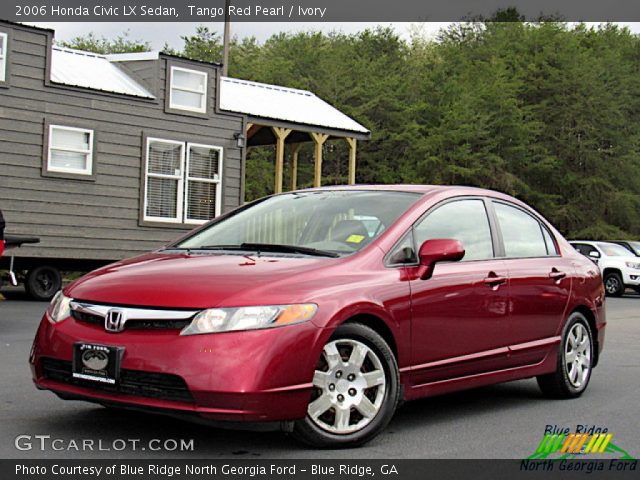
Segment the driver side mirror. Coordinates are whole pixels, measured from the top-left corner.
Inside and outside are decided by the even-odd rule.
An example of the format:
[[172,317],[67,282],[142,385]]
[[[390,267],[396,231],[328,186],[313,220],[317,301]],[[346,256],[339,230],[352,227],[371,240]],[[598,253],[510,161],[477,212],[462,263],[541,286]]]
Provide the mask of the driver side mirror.
[[599,259],[601,256],[599,252],[594,250],[592,251],[590,251],[588,255],[592,258]]
[[459,261],[465,256],[465,250],[462,244],[459,240],[451,239],[431,239],[424,242],[421,246],[419,252],[419,263],[420,265],[418,273],[419,278],[423,280],[430,278],[433,272],[436,263],[446,261]]

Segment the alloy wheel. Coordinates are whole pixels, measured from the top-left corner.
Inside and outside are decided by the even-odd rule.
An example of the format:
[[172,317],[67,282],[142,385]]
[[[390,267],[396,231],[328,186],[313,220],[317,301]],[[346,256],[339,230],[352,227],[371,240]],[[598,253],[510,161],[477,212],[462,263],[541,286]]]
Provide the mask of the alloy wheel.
[[589,334],[585,326],[581,323],[576,323],[568,333],[565,345],[565,365],[566,371],[569,381],[574,388],[581,388],[588,378],[591,367],[591,344]]
[[612,275],[608,277],[606,281],[605,286],[607,293],[611,294],[615,294],[619,289],[620,288],[620,284],[619,279],[614,275]]
[[314,424],[326,431],[336,434],[347,434],[360,430],[368,425],[379,412],[384,400],[387,381],[382,362],[376,353],[367,345],[354,339],[339,339],[330,342],[325,346],[313,378],[314,394],[308,408],[308,415]]

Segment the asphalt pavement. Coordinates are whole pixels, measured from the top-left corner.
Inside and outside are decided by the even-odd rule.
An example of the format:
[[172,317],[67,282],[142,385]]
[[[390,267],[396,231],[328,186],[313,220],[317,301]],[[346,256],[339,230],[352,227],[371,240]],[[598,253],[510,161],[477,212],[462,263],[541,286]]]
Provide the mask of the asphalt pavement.
[[533,453],[543,437],[546,425],[574,428],[579,425],[607,428],[614,436],[615,443],[637,458],[640,453],[640,297],[634,294],[606,301],[608,322],[605,349],[585,394],[575,400],[550,400],[543,398],[534,379],[519,381],[411,402],[402,406],[389,426],[377,439],[359,449],[314,451],[302,446],[285,434],[278,432],[263,433],[215,428],[150,414],[110,409],[84,402],[59,400],[52,392],[39,391],[33,386],[27,361],[32,340],[46,303],[27,301],[21,293],[3,291],[8,298],[0,303],[0,458],[150,458],[269,459],[318,458],[342,459],[391,458],[524,458]]

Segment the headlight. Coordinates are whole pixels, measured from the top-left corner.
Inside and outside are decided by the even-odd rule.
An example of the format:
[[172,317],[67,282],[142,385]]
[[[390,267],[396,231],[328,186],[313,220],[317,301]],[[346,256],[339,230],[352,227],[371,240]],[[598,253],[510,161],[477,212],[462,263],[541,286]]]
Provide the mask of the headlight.
[[197,314],[189,325],[181,331],[181,335],[191,335],[222,332],[268,328],[293,324],[310,320],[315,314],[318,306],[314,304],[297,304],[295,305],[259,306],[231,308],[208,309]]
[[73,300],[63,295],[62,291],[59,291],[53,298],[47,310],[47,314],[50,320],[55,323],[60,321],[70,316],[70,302]]
[[626,262],[626,266],[629,268],[636,269],[640,269],[640,263],[634,262]]

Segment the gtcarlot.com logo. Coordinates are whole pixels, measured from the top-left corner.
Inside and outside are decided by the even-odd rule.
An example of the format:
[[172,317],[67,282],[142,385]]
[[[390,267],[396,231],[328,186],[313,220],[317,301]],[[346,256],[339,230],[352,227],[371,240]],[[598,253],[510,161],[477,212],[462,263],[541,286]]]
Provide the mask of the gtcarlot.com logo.
[[152,451],[194,451],[195,445],[194,439],[157,439],[143,440],[138,438],[118,439],[108,440],[83,438],[85,439],[74,439],[52,438],[51,435],[32,435],[24,434],[16,437],[14,443],[16,449],[22,451],[76,451],[80,452],[87,451],[103,451],[107,452],[118,451],[143,451],[147,450]]

